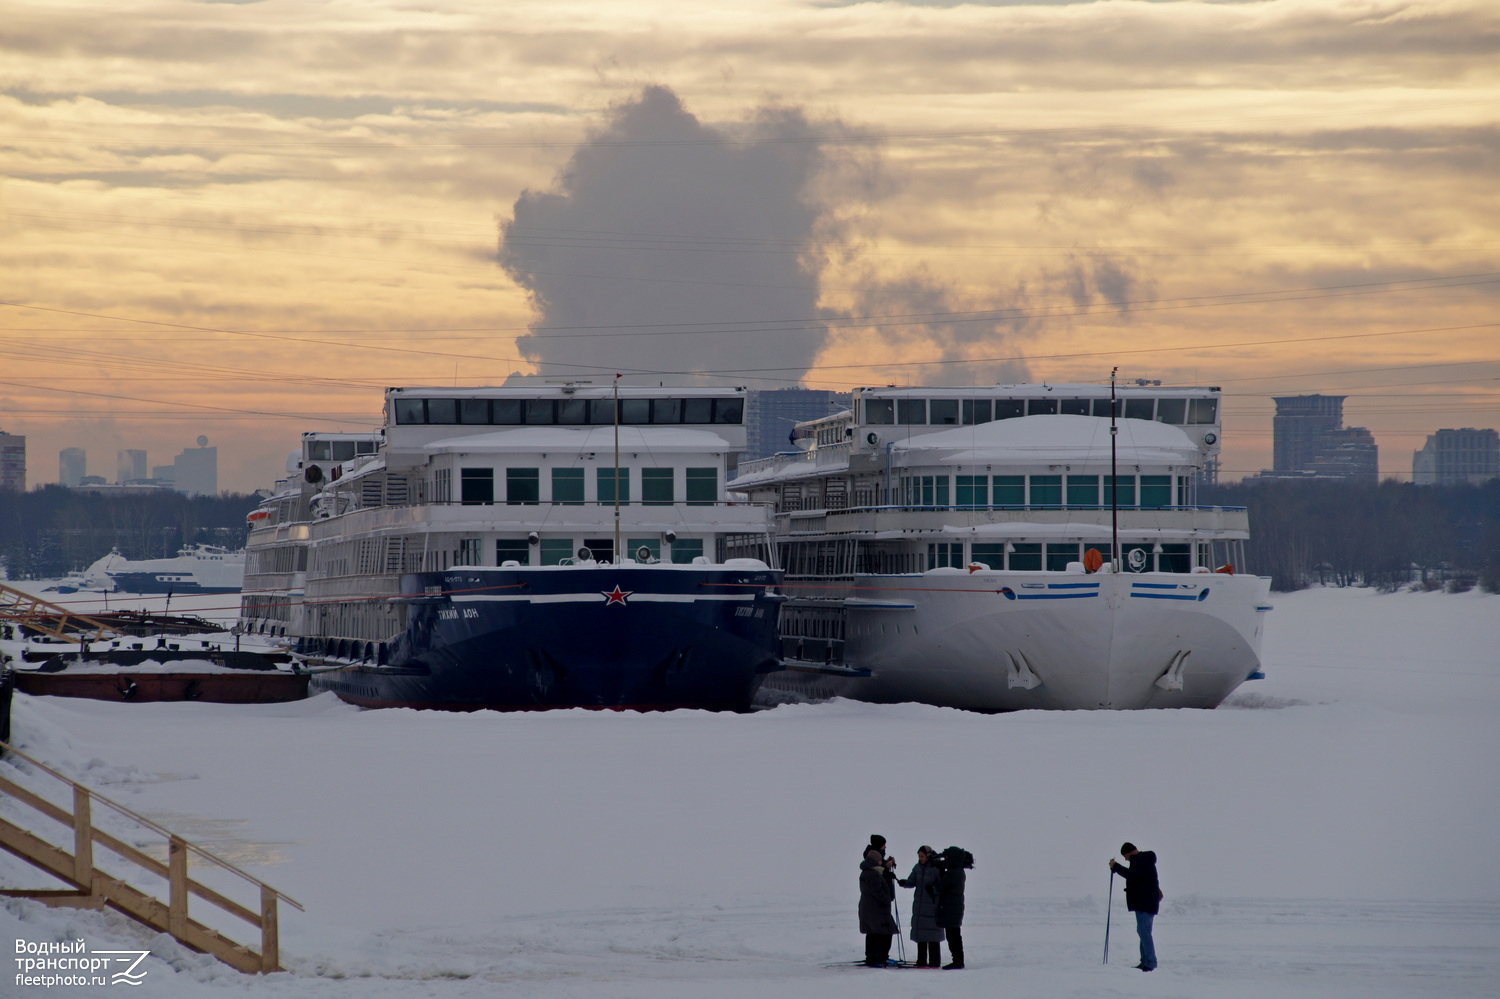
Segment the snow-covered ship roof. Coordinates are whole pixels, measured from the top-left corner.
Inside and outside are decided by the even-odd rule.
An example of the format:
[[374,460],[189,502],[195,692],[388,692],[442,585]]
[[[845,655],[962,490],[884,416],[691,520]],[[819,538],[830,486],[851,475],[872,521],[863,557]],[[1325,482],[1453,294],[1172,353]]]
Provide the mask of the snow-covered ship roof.
[[[891,443],[892,458],[905,458],[907,463],[920,452],[943,451],[945,461],[966,464],[1032,464],[1036,463],[1087,464],[1110,461],[1110,420],[1101,418],[1071,415],[1038,415],[951,429]],[[1200,465],[1202,460],[1198,446],[1181,428],[1151,421],[1119,419],[1116,447],[1120,464],[1141,465]]]

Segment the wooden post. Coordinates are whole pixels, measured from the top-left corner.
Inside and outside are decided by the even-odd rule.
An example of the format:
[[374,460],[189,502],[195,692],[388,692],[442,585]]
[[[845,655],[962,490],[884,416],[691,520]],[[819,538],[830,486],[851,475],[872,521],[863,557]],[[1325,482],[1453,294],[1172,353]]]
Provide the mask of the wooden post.
[[169,932],[181,941],[186,930],[188,902],[188,852],[186,843],[180,836],[172,835],[169,842]]
[[261,884],[261,973],[270,973],[279,971],[279,936],[277,898],[275,891],[265,884]]
[[88,789],[75,783],[73,787],[74,851],[74,881],[81,887],[92,894],[93,890],[92,874],[93,870],[92,851],[91,801]]

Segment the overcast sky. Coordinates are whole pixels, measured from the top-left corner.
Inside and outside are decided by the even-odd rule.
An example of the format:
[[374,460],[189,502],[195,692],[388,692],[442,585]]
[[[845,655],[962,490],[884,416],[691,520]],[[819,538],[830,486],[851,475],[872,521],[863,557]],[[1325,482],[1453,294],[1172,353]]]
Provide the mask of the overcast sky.
[[8,2],[0,37],[0,428],[29,436],[29,482],[56,481],[59,448],[87,447],[90,472],[114,479],[116,449],[143,448],[161,465],[203,433],[220,447],[220,487],[246,491],[272,482],[302,430],[374,426],[384,385],[499,383],[516,371],[587,379],[623,369],[653,381],[720,380],[756,387],[1107,380],[1109,373],[1225,388],[1225,477],[1269,467],[1271,395],[1347,394],[1346,422],[1375,432],[1383,474],[1409,478],[1412,451],[1437,427],[1500,426],[1500,6],[1489,0],[1267,0],[1263,2],[682,2],[282,0],[231,2]]

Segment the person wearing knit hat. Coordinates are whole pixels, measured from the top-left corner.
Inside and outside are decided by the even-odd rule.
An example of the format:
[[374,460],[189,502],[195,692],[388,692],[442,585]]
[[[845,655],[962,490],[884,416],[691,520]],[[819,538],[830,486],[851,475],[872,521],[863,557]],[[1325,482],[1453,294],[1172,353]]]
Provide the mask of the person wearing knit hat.
[[1109,862],[1110,869],[1123,878],[1128,911],[1135,912],[1140,943],[1140,962],[1135,968],[1149,972],[1158,967],[1153,938],[1153,923],[1163,897],[1156,869],[1156,854],[1152,851],[1139,851],[1130,841],[1121,845],[1120,855],[1131,862],[1127,865],[1117,863],[1112,857]]
[[860,866],[860,899],[858,909],[860,932],[865,935],[865,967],[887,967],[892,940],[897,928],[892,912],[895,876],[892,870],[896,861],[885,856],[885,837],[872,833]]

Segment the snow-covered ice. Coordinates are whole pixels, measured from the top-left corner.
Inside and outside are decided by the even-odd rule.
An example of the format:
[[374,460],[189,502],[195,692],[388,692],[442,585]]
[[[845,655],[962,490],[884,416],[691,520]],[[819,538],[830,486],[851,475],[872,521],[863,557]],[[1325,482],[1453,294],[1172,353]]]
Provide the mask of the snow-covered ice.
[[[248,978],[111,913],[54,910],[20,899],[0,904],[0,940],[88,942],[91,948],[150,948],[141,996],[520,996],[563,999],[923,996],[1443,999],[1500,995],[1500,651],[1500,596],[1326,589],[1277,596],[1267,625],[1266,680],[1248,683],[1219,711],[1033,712],[986,716],[916,705],[796,704],[750,714],[581,712],[455,714],[357,710],[328,696],[284,705],[122,704],[16,695],[13,737],[23,750],[217,851],[307,905],[281,911],[283,974]],[[920,843],[972,849],[965,931],[969,967],[961,972],[824,968],[862,954],[855,914],[858,855],[872,832],[885,834],[905,871]],[[1115,899],[1110,966],[1101,966],[1109,858],[1125,839],[1158,852],[1166,900],[1157,923],[1158,972],[1136,972],[1133,923]],[[4,886],[55,887],[16,858],[0,853]],[[20,987],[0,975],[0,995],[96,994],[105,989]]]

